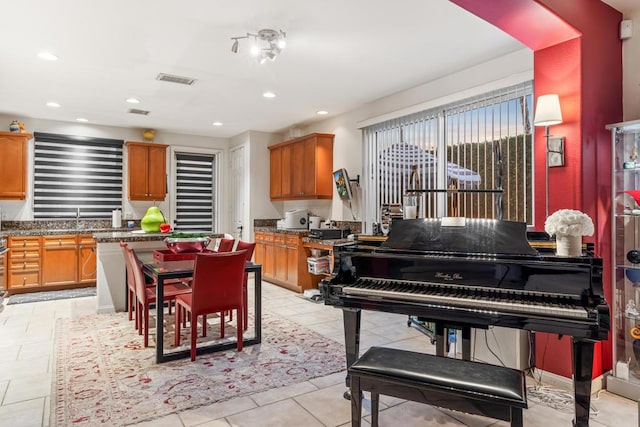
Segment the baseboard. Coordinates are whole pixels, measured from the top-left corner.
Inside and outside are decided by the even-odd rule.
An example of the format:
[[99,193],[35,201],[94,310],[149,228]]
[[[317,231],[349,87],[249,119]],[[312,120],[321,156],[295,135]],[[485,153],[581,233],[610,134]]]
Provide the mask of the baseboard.
[[[532,374],[536,380],[542,376],[542,383],[567,390],[573,390],[573,379],[569,378],[550,372],[535,368]],[[596,393],[605,388],[605,377],[604,374],[592,379],[591,388],[591,394]]]
[[116,312],[114,306],[112,305],[107,305],[105,306],[98,306],[96,311],[98,315],[99,314],[111,314]]

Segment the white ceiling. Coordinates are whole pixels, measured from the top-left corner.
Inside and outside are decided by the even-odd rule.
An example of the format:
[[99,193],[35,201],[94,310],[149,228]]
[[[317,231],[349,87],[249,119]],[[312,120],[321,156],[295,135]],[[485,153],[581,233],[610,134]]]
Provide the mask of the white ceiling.
[[[229,137],[247,130],[273,132],[318,119],[315,112],[322,109],[337,115],[384,96],[403,90],[522,48],[521,44],[506,34],[446,0],[326,0],[313,4],[298,0],[244,0],[228,1],[196,0],[111,0],[100,2],[81,0],[31,0],[14,3],[7,9],[0,30],[0,112],[14,116],[69,121],[82,116],[94,124],[120,126],[208,136]],[[287,48],[274,62],[261,65],[248,55],[248,40],[240,40],[240,53],[231,53],[231,37],[256,32],[266,27],[287,32]],[[157,73],[177,74],[198,79],[192,87],[157,81]],[[56,62],[40,60],[36,54],[47,50],[59,56]],[[130,107],[152,111],[147,117],[126,113]],[[606,0],[630,8],[639,0]],[[268,89],[278,94],[275,99],[264,99],[261,94]],[[125,98],[133,96],[143,101],[138,105],[125,104]],[[56,109],[45,106],[49,100],[63,105]],[[225,123],[220,127],[211,126],[215,120]]]

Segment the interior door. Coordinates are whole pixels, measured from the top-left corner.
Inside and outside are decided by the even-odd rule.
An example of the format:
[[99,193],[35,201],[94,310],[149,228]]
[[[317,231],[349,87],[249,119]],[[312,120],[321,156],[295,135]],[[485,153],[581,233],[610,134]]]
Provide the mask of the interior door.
[[249,230],[244,230],[245,200],[246,191],[245,186],[245,146],[239,146],[231,149],[230,191],[230,200],[231,210],[230,214],[231,222],[233,228],[232,233],[237,240],[243,240],[248,241],[248,234]]

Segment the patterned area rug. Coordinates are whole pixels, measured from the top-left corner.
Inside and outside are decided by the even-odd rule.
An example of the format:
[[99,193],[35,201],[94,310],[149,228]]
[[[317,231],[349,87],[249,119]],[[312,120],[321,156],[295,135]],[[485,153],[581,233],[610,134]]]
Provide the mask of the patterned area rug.
[[[230,351],[198,356],[194,363],[187,359],[155,365],[155,347],[150,333],[150,348],[142,348],[142,336],[138,335],[125,312],[111,315],[100,315],[71,319],[59,319],[56,325],[55,360],[55,376],[52,393],[51,410],[51,426],[122,426],[164,416],[175,412],[311,379],[345,369],[344,350],[342,345],[272,313],[263,313],[262,344],[245,347],[242,352]],[[165,333],[165,351],[171,350],[173,342],[173,316],[165,316],[167,325],[172,325]],[[219,337],[219,317],[209,319],[208,337]],[[230,338],[236,336],[232,321],[225,328],[225,335]],[[184,347],[188,347],[189,327],[182,331]]]
[[35,302],[82,297],[96,296],[96,286],[91,287],[53,291],[37,292],[22,294],[18,294],[10,296],[7,302],[7,305],[28,303]]

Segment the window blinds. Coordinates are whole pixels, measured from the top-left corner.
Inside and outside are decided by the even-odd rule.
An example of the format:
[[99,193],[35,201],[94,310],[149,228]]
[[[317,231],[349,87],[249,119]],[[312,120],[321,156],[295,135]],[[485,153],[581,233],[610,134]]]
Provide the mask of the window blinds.
[[[418,187],[427,192],[417,193],[419,217],[432,217],[449,215],[482,218],[501,218],[528,222],[532,221],[532,140],[531,136],[532,82],[527,82],[472,98],[380,123],[363,129],[365,177],[364,184],[365,222],[380,222],[382,206],[389,204],[402,205],[406,191]],[[472,191],[467,193],[454,190]]]
[[215,206],[216,194],[216,187],[214,179],[216,175],[216,155],[176,153],[176,212],[175,229],[181,231],[213,231],[216,218]]
[[35,132],[34,181],[34,219],[61,218],[75,218],[79,208],[80,218],[108,219],[112,217],[112,210],[122,208],[122,191],[123,177],[122,172],[123,140],[74,136]]

